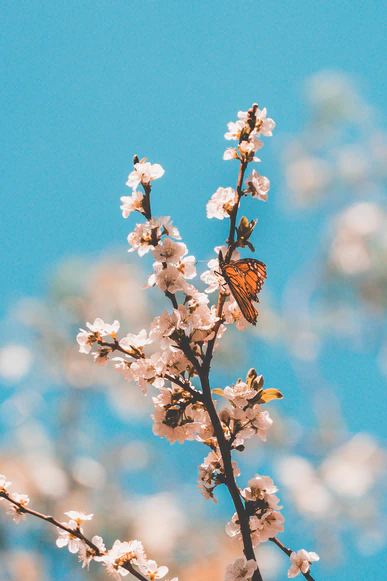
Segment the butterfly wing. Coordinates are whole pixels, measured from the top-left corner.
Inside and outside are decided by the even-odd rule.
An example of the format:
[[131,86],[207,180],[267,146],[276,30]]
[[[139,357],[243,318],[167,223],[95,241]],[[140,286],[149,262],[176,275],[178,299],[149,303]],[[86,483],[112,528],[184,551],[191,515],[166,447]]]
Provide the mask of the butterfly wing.
[[245,319],[251,324],[256,325],[258,313],[251,301],[258,301],[258,294],[262,288],[266,277],[266,268],[265,264],[258,260],[249,258],[251,259],[243,259],[227,264],[221,266],[222,273]]
[[232,265],[240,273],[240,278],[244,280],[246,291],[253,300],[258,300],[257,295],[261,290],[267,276],[266,271],[266,265],[262,262],[258,260],[250,258],[235,261]]

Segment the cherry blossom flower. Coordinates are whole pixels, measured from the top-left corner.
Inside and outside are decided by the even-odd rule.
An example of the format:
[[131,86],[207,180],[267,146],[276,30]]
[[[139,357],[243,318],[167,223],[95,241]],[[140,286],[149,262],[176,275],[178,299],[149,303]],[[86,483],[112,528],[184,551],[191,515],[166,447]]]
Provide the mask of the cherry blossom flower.
[[256,113],[256,120],[257,118],[256,124],[257,138],[261,134],[265,136],[272,136],[272,132],[275,127],[275,123],[272,118],[267,118],[267,112],[266,108],[261,109],[263,110],[258,109]]
[[169,216],[163,217],[153,218],[142,224],[137,224],[133,232],[128,235],[128,242],[131,246],[128,252],[138,251],[139,256],[143,256],[159,244],[162,234],[177,239],[181,238],[178,230],[172,223]]
[[[252,541],[254,548],[261,543],[275,537],[278,533],[283,531],[284,516],[278,511],[282,508],[278,506],[279,500],[274,493],[278,490],[270,477],[257,475],[248,481],[248,487],[243,490],[241,494],[249,507],[249,512],[250,516],[249,523]],[[226,526],[226,531],[229,536],[241,539],[240,524],[236,512],[231,521]]]
[[225,160],[239,159],[239,157],[236,148],[233,148],[229,147],[229,149],[228,147],[224,153],[223,158]]
[[[58,528],[59,536],[56,541],[56,545],[60,548],[67,546],[70,553],[78,553],[83,543],[81,539],[62,529]],[[69,523],[61,523],[65,526],[75,531],[76,530],[82,533],[83,531],[75,520],[70,520]]]
[[[253,478],[248,481],[248,487],[243,490],[242,494],[245,500],[254,500],[258,499],[267,501],[269,496],[273,494],[279,490],[274,484],[273,480],[268,476],[261,476],[257,474]],[[278,500],[276,496],[274,498]]]
[[92,519],[94,515],[92,514],[87,514],[82,511],[70,511],[63,513],[67,516],[72,520],[74,520],[79,526],[82,522],[87,521]]
[[81,329],[76,338],[80,347],[79,352],[89,354],[93,344],[105,336],[109,336],[115,338],[121,324],[116,320],[111,324],[105,323],[101,318],[96,318],[93,324],[87,322],[86,325],[88,327],[89,331]]
[[[213,494],[214,489],[220,484],[225,483],[224,474],[224,466],[222,457],[220,451],[218,450],[212,450],[204,460],[202,464],[198,467],[199,469],[198,487],[205,499],[212,499],[216,504],[217,501]],[[234,477],[240,476],[240,471],[236,462],[232,462]]]
[[157,567],[156,561],[152,560],[148,560],[144,565],[140,565],[140,569],[143,574],[149,577],[151,581],[155,579],[160,579],[164,577],[168,572],[168,567],[164,566]]
[[[82,568],[89,567],[90,563],[93,559],[97,561],[102,560],[103,555],[97,556],[94,550],[85,543],[83,541],[78,552],[78,556],[79,560],[82,564]],[[92,543],[99,549],[100,553],[104,553],[106,550],[102,537],[96,535],[92,537]]]
[[291,552],[290,559],[292,563],[288,571],[288,578],[293,578],[302,573],[304,574],[310,571],[310,565],[314,562],[319,561],[319,557],[316,553],[312,552],[308,552],[303,549],[296,552]]
[[[267,410],[261,410],[259,403],[253,406],[246,410],[246,417],[250,422],[250,426],[255,432],[262,441],[266,441],[267,437],[266,431],[272,426],[273,422]],[[243,429],[240,433],[240,435],[245,437]]]
[[265,542],[272,538],[276,537],[278,533],[283,532],[284,528],[283,523],[285,519],[281,513],[272,509],[267,509],[261,517],[255,516],[251,517],[250,520],[251,537],[253,546],[255,548],[261,543]]
[[226,569],[226,572],[224,581],[251,581],[252,577],[254,573],[257,568],[257,564],[255,560],[251,559],[247,561],[243,558],[238,558],[233,564],[229,564]]
[[[22,520],[26,520],[26,513],[19,507],[13,504],[6,510],[6,514],[13,515],[13,521],[17,524]],[[15,492],[11,494],[11,498],[15,501],[19,503],[22,507],[26,507],[30,500],[28,495],[23,494],[19,494]]]
[[105,323],[101,318],[96,318],[93,324],[87,323],[85,324],[91,332],[100,335],[101,337],[106,336],[110,336],[115,337],[120,327],[120,323],[116,320],[111,324]]
[[136,211],[144,215],[144,210],[143,205],[144,195],[140,191],[134,190],[131,196],[125,196],[121,197],[122,206],[121,207],[123,217],[126,218],[133,212]]
[[[256,121],[255,128],[251,134],[253,137],[259,138],[261,134],[265,136],[272,136],[272,132],[275,126],[275,122],[271,118],[267,118],[267,112],[266,108],[261,109],[263,110],[257,109],[256,114]],[[238,116],[241,121],[245,123],[247,121],[248,113],[246,112],[239,112]]]
[[196,277],[197,274],[195,264],[196,264],[196,260],[195,256],[186,256],[176,265],[183,278],[188,280]]
[[248,405],[248,400],[254,398],[257,394],[256,390],[248,386],[249,385],[241,380],[238,380],[236,384],[231,387],[227,386],[224,390],[224,396],[228,399],[233,402],[235,406],[240,407],[244,407]]
[[135,377],[131,369],[132,362],[127,361],[120,357],[116,357],[112,359],[115,363],[115,369],[118,373],[122,375],[126,381],[134,381]]
[[[0,474],[0,492],[6,492],[8,488],[12,483],[12,482],[6,480],[6,478],[4,475]],[[4,500],[2,497],[0,500]]]
[[258,149],[263,148],[263,141],[252,139],[247,141],[243,141],[239,143],[238,148],[242,156],[242,160],[249,161],[260,162],[260,159],[254,155]]
[[155,263],[154,267],[160,270],[150,279],[149,285],[153,282],[164,292],[168,292],[174,294],[178,291],[183,289],[182,281],[180,272],[176,266],[170,264],[164,269],[160,263]]
[[235,192],[233,188],[229,187],[225,188],[219,187],[215,193],[212,196],[206,207],[207,209],[207,218],[216,218],[221,220],[229,217],[234,206],[237,200]]
[[185,244],[180,242],[176,242],[170,238],[164,238],[164,240],[160,241],[158,245],[152,250],[152,254],[156,261],[160,262],[164,262],[168,264],[175,264],[179,262],[181,258],[187,254],[188,250]]
[[160,341],[160,345],[162,349],[168,348],[174,342],[168,338],[176,331],[187,329],[189,324],[187,318],[188,309],[183,305],[179,305],[177,309],[173,309],[171,314],[164,310],[162,314],[156,317],[151,324],[150,333],[149,337],[153,341]]
[[229,325],[235,323],[237,329],[242,332],[249,326],[249,322],[245,318],[242,313],[236,301],[232,300],[227,300],[225,304],[223,309],[224,319],[225,323]]
[[146,564],[147,560],[143,545],[140,541],[134,540],[127,542],[123,542],[116,540],[113,545],[113,546],[107,553],[107,554],[97,559],[103,562],[107,570],[114,578],[119,580],[120,576],[126,576],[130,572],[124,566],[127,562],[140,567]]
[[108,348],[104,348],[103,346],[98,352],[94,354],[94,362],[101,367],[106,367],[107,364],[109,360],[108,354],[112,351]]
[[149,339],[145,329],[142,329],[137,335],[129,333],[123,338],[119,341],[119,345],[124,349],[130,351],[141,351],[144,347],[152,342],[150,338]]
[[265,176],[261,176],[257,171],[253,170],[252,174],[247,178],[245,183],[248,190],[252,195],[252,197],[266,202],[268,198],[268,192],[270,188],[270,181]]
[[242,130],[245,128],[245,119],[247,119],[247,113],[243,112],[239,112],[238,115],[239,118],[242,114],[244,116],[244,120],[239,119],[239,120],[235,122],[231,122],[227,123],[228,131],[224,136],[226,140],[239,140],[241,135]]
[[[211,293],[215,291],[221,287],[223,292],[229,292],[225,286],[223,287],[225,282],[223,278],[220,273],[219,260],[218,258],[213,258],[208,262],[208,266],[210,270],[203,272],[199,278],[209,286],[205,289],[205,293]],[[218,256],[221,251],[224,257],[227,252],[228,248],[224,246],[217,246],[214,250]],[[240,258],[240,254],[236,249],[232,254],[231,259],[235,261]]]
[[144,160],[134,165],[134,171],[129,174],[128,179],[126,185],[134,189],[140,184],[148,184],[152,181],[161,177],[165,172],[161,165],[157,164],[152,164]]

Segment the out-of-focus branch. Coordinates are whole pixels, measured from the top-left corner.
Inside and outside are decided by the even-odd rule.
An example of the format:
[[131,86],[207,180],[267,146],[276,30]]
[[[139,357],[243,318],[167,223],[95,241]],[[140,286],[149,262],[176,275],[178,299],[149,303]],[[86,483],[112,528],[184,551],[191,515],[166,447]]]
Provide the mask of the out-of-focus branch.
[[[29,508],[12,498],[13,497],[4,490],[0,491],[0,497],[6,500],[17,507],[19,513],[23,513],[28,514],[49,523],[66,532],[70,535],[79,539],[92,549],[96,556],[101,556],[107,553],[100,550],[96,545],[81,532],[80,528],[73,529],[60,522],[53,517],[39,512]],[[138,571],[128,562],[122,564],[122,568],[126,569],[135,577],[141,581],[147,581],[149,580]]]

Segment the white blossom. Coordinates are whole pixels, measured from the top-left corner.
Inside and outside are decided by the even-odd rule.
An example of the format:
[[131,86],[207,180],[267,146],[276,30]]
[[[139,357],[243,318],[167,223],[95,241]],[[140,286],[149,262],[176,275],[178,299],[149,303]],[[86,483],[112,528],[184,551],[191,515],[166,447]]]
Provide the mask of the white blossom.
[[[82,568],[89,567],[90,563],[93,559],[98,561],[102,559],[102,554],[98,557],[93,549],[84,542],[83,541],[79,548],[78,555],[79,560],[82,564]],[[106,550],[102,537],[96,535],[92,537],[92,543],[99,549],[100,553],[104,553]]]
[[113,545],[113,546],[107,553],[107,554],[97,559],[103,562],[107,570],[115,579],[119,579],[120,575],[125,577],[130,572],[122,566],[127,562],[140,567],[145,564],[147,560],[143,545],[140,541],[134,540],[127,542],[123,542],[116,540]]
[[257,394],[256,390],[248,386],[248,384],[240,380],[238,380],[236,384],[231,387],[227,386],[224,390],[224,396],[231,401],[238,407],[244,407],[248,405],[248,400],[254,398]]
[[252,174],[247,178],[245,183],[248,190],[252,195],[252,197],[266,202],[268,198],[268,192],[270,188],[270,183],[269,179],[261,175],[257,171],[253,170]]
[[239,159],[238,154],[236,148],[233,148],[229,147],[229,149],[228,147],[224,153],[223,158],[225,160]]
[[[249,507],[251,515],[249,521],[253,546],[256,547],[261,543],[275,537],[278,533],[283,531],[284,516],[278,511],[282,508],[278,506],[279,500],[274,493],[278,490],[269,476],[259,476],[258,474],[248,482],[248,487],[242,491],[242,495]],[[226,526],[226,531],[229,536],[241,539],[240,525],[238,520],[238,516],[235,512],[230,522]]]
[[153,282],[164,292],[168,292],[174,294],[178,291],[183,289],[183,286],[181,278],[181,274],[176,266],[170,264],[165,268],[159,263],[155,263],[153,268],[157,269],[156,274],[151,277],[149,284],[152,284]]
[[152,254],[156,261],[160,262],[164,262],[168,264],[175,264],[179,262],[181,258],[187,254],[188,250],[185,244],[180,242],[176,242],[170,238],[164,238],[158,245],[153,248]]
[[168,567],[164,566],[158,567],[156,561],[152,560],[148,560],[147,562],[140,566],[140,570],[144,575],[149,577],[151,581],[155,579],[160,579],[164,577],[168,572]]
[[148,184],[152,181],[161,177],[165,172],[161,165],[157,164],[151,164],[150,162],[142,161],[134,165],[134,171],[129,174],[128,179],[126,185],[134,189],[140,184]]
[[[226,140],[239,140],[242,131],[245,127],[245,123],[244,120],[239,119],[239,120],[235,122],[231,122],[227,123],[228,131],[224,136]],[[239,118],[241,112],[237,114]],[[246,115],[246,120],[247,118],[247,112]]]
[[142,329],[137,335],[129,333],[119,341],[119,345],[124,349],[128,351],[136,351],[141,350],[147,345],[151,343],[151,341],[147,334],[146,330]]
[[120,207],[122,211],[122,217],[127,218],[132,212],[136,211],[142,214],[144,213],[143,205],[144,195],[140,191],[134,190],[131,196],[125,196],[121,197],[122,206]]
[[105,323],[101,318],[96,318],[93,324],[87,322],[86,325],[88,327],[89,331],[81,329],[76,338],[80,347],[79,352],[89,354],[93,344],[105,336],[109,336],[115,338],[121,324],[116,320],[111,324]]
[[[0,492],[6,492],[9,487],[12,483],[13,482],[7,481],[6,476],[0,474]],[[3,500],[3,498],[0,499],[1,500]]]
[[207,209],[207,217],[210,218],[224,219],[229,217],[232,210],[236,203],[237,199],[234,189],[230,187],[225,188],[219,187],[215,193],[212,196],[206,207]]
[[153,218],[141,224],[137,224],[133,232],[128,235],[128,242],[132,248],[129,249],[129,252],[138,251],[139,256],[143,256],[155,247],[160,241],[162,234],[177,239],[181,238],[178,230],[170,220],[169,215],[164,217]]
[[[60,548],[67,546],[69,551],[74,554],[79,551],[83,543],[83,541],[69,532],[62,529],[58,528],[59,536],[56,541],[56,545]],[[70,520],[69,523],[61,523],[65,526],[75,531],[76,530],[82,533],[83,531],[75,520]]]
[[223,310],[224,320],[226,324],[235,324],[237,329],[243,332],[249,326],[249,322],[245,318],[242,313],[236,301],[234,300],[227,300],[224,306]]
[[82,511],[69,511],[64,513],[67,516],[72,520],[76,521],[78,525],[85,521],[91,520],[94,515],[92,514],[87,514]]
[[310,571],[310,565],[314,562],[319,561],[319,557],[316,553],[312,552],[308,552],[303,549],[296,552],[291,552],[290,559],[292,563],[288,571],[288,578],[293,578],[302,573],[304,574]]
[[[6,511],[6,514],[12,515],[13,521],[17,524],[22,520],[26,520],[26,513],[24,513],[22,509],[12,503]],[[22,507],[26,507],[28,504],[30,499],[29,499],[28,495],[23,494],[19,494],[15,492],[11,494],[11,498],[15,501],[19,503]],[[6,483],[9,484],[11,483]]]
[[263,142],[258,140],[252,139],[248,139],[250,140],[245,140],[239,143],[238,148],[244,160],[249,161],[260,162],[260,159],[254,155],[258,149],[263,148]]

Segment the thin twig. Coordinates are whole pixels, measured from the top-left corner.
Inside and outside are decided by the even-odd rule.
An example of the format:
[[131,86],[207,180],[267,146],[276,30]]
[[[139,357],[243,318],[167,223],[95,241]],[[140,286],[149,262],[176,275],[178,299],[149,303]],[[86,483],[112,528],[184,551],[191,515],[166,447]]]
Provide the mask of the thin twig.
[[[276,538],[270,538],[269,540],[279,547],[282,551],[290,557],[293,551],[284,545]],[[315,580],[312,576],[309,571],[303,574],[301,570],[302,575],[309,581],[315,581]]]

